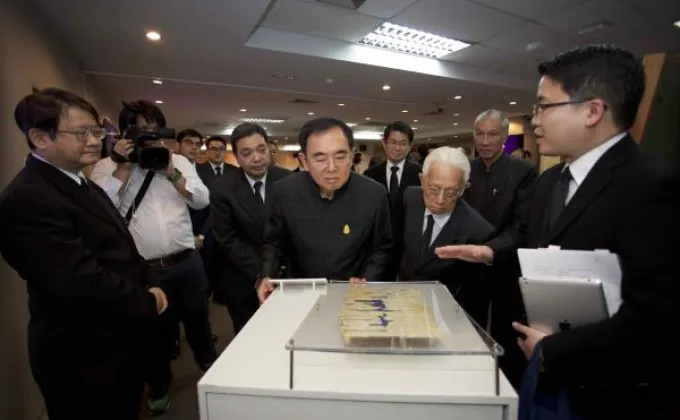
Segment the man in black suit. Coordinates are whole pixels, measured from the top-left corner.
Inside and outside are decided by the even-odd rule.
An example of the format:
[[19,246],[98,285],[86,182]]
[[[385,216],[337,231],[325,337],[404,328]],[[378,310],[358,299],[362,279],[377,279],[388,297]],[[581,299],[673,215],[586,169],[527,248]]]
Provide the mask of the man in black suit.
[[76,95],[57,89],[44,89],[27,96],[16,107],[15,118],[32,151],[24,167],[0,195],[0,251],[7,262],[27,282],[30,314],[28,350],[33,376],[44,398],[50,420],[67,420],[94,416],[100,419],[137,420],[143,389],[146,345],[152,330],[149,325],[168,304],[164,294],[159,287],[149,287],[149,276],[126,226],[103,190],[82,178],[82,169],[98,160],[105,132],[92,105]]
[[234,326],[235,333],[239,332],[259,307],[255,286],[260,269],[260,249],[262,242],[264,223],[264,205],[269,199],[272,184],[292,173],[286,170],[271,164],[267,132],[258,124],[244,123],[235,128],[231,135],[232,149],[240,167],[215,181],[211,190],[211,216],[215,239],[223,249],[221,286],[228,310]]
[[470,172],[469,160],[462,151],[449,147],[439,147],[429,154],[425,161],[421,178],[423,187],[411,187],[406,190],[404,196],[405,221],[404,234],[405,249],[399,278],[406,281],[423,280],[438,280],[445,284],[458,301],[475,320],[483,323],[486,313],[487,299],[484,292],[484,271],[486,267],[482,265],[448,259],[439,259],[435,253],[435,249],[444,245],[461,244],[480,244],[491,238],[494,228],[461,198]]
[[564,249],[592,250],[606,249],[619,256],[622,269],[621,294],[622,304],[609,320],[549,335],[516,323],[515,328],[526,337],[520,343],[527,356],[532,356],[537,343],[541,342],[542,375],[539,382],[570,389],[574,411],[587,419],[680,419],[680,407],[677,403],[679,369],[671,354],[665,354],[666,338],[671,339],[678,326],[680,299],[677,258],[680,233],[680,176],[678,169],[642,151],[627,132],[634,122],[645,87],[645,73],[642,61],[628,52],[610,45],[593,45],[568,51],[539,65],[540,79],[533,120],[540,154],[564,157],[565,162],[544,172],[536,186],[529,214],[528,247],[557,245]]
[[402,121],[396,121],[388,125],[384,130],[382,143],[387,158],[385,162],[366,169],[364,175],[382,184],[388,190],[390,205],[390,210],[394,240],[394,245],[388,270],[384,275],[385,280],[392,281],[396,280],[401,257],[404,248],[403,239],[404,214],[403,203],[403,194],[408,186],[420,186],[420,166],[407,160],[414,138],[414,131],[408,124]]
[[458,258],[469,262],[493,264],[489,277],[491,300],[491,335],[506,351],[500,362],[500,366],[511,383],[518,389],[526,364],[524,356],[515,344],[517,336],[512,327],[512,321],[524,321],[525,313],[518,280],[521,274],[516,252],[521,236],[526,231],[526,217],[532,190],[538,175],[536,168],[527,162],[503,153],[503,145],[508,137],[510,121],[499,111],[491,109],[480,113],[475,121],[474,142],[478,156],[471,164],[470,185],[464,195],[466,201],[496,228],[496,235],[484,244],[473,246],[450,247],[441,252],[450,258]]

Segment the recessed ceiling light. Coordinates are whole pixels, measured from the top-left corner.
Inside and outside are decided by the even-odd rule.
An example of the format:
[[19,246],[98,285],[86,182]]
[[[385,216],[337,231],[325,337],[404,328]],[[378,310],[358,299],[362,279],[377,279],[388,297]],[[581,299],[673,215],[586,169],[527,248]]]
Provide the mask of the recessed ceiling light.
[[680,20],[674,23],[675,26],[680,27]]
[[155,103],[158,104],[163,104],[163,101],[161,100],[156,100]]
[[416,130],[419,128],[415,127],[411,127],[414,129],[412,130]]
[[243,108],[238,111],[242,112],[247,112],[247,109]]
[[516,103],[517,102],[513,101],[508,104],[512,105],[516,105]]
[[454,135],[454,138],[458,138],[459,136],[458,135]]
[[388,85],[383,85],[382,88],[384,91],[387,91],[391,89],[392,88]]
[[279,124],[284,122],[286,120],[280,119],[259,118],[243,118],[242,121],[245,122],[255,123],[266,124]]
[[365,120],[370,121],[371,119],[371,117],[366,117]]
[[413,122],[416,123],[420,120],[414,119]]
[[414,29],[386,22],[360,40],[358,43],[394,51],[435,58],[439,58],[456,51],[466,48],[469,44],[453,39],[442,37]]
[[457,95],[453,98],[456,100],[460,100],[462,97],[461,95]]
[[358,124],[354,123],[349,122],[349,123],[346,124],[350,127],[354,127]]
[[159,41],[161,38],[161,34],[155,31],[151,31],[146,33],[146,36],[149,40],[154,41]]
[[315,114],[313,113],[315,112],[308,112],[308,116],[309,114],[310,116]]
[[458,123],[456,122],[452,124],[455,126],[458,126]]
[[458,117],[459,115],[460,114],[456,113],[455,112],[454,117]]
[[162,85],[163,83],[163,81],[159,79],[154,79],[153,82],[155,84]]
[[343,107],[346,105],[343,103],[339,103],[338,106]]
[[408,110],[403,110],[400,112],[404,113],[408,113]]

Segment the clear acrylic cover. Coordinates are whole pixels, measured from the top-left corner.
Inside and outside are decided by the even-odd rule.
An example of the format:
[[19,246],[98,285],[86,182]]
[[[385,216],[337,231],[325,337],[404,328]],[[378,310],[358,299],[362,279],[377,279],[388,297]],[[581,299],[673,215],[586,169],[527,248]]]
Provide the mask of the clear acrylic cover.
[[481,328],[471,319],[454,299],[447,288],[439,282],[413,282],[350,284],[346,282],[331,282],[326,287],[326,293],[319,295],[317,303],[302,322],[287,345],[288,350],[305,351],[435,355],[452,354],[501,356],[504,350]]

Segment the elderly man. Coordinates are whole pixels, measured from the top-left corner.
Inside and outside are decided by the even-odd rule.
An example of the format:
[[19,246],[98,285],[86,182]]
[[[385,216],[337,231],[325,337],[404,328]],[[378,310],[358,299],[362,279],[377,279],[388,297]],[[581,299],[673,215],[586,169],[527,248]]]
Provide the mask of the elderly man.
[[470,173],[470,164],[468,158],[462,150],[449,147],[441,147],[432,151],[424,161],[423,172],[420,176],[422,187],[410,187],[405,191],[404,200],[405,221],[404,236],[405,249],[403,257],[400,278],[407,281],[418,280],[439,280],[446,285],[459,302],[474,319],[481,323],[485,322],[488,300],[484,292],[484,273],[486,266],[453,259],[439,259],[435,253],[435,248],[447,245],[480,244],[488,240],[495,230],[487,221],[461,198]]

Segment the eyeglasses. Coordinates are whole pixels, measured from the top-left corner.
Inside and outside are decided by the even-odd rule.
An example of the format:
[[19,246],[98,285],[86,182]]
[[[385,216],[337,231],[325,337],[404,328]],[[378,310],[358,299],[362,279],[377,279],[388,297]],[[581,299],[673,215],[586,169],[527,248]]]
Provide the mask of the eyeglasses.
[[408,142],[402,142],[389,140],[385,143],[389,146],[395,148],[399,147],[400,148],[406,148],[410,145],[409,144]]
[[586,102],[591,99],[575,101],[568,101],[548,103],[538,103],[533,105],[533,114],[536,115],[540,111],[551,108],[556,107],[567,105],[582,104]]
[[424,190],[430,197],[435,198],[441,195],[444,199],[448,200],[452,200],[458,197],[462,194],[462,189],[455,189],[451,188],[447,189],[443,189],[436,187],[428,187]]
[[59,130],[56,132],[75,135],[78,140],[82,142],[86,142],[89,135],[96,139],[100,141],[107,135],[106,129],[99,127],[92,127],[90,128],[79,128],[71,130]]
[[209,147],[207,150],[211,152],[225,152],[226,150],[226,148],[224,147]]
[[336,165],[345,165],[350,163],[350,158],[349,154],[340,154],[335,156],[323,155],[313,156],[311,160],[307,160],[315,166],[321,169],[327,169],[331,162],[331,161]]

